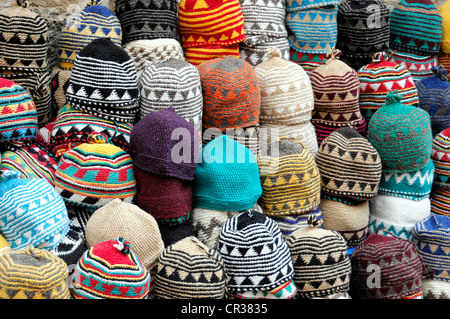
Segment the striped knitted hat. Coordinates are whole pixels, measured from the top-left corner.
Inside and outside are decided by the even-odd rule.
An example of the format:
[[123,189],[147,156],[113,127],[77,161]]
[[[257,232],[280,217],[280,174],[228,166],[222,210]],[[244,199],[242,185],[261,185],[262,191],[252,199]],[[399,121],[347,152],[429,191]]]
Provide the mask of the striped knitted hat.
[[240,57],[240,48],[238,43],[234,43],[236,44],[224,45],[217,44],[213,45],[196,46],[188,47],[184,48],[184,54],[186,61],[197,67],[204,62],[215,59],[220,58],[231,57],[239,59]]
[[431,0],[401,0],[392,10],[390,18],[390,43],[389,47],[392,49],[424,56],[436,55],[440,50],[442,39],[442,16]]
[[113,238],[122,236],[127,238],[133,248],[133,251],[142,263],[144,267],[150,271],[156,266],[158,258],[164,248],[164,244],[161,237],[157,222],[152,216],[133,204],[124,202],[119,199],[115,199],[96,210],[90,217],[87,222],[85,232],[86,242],[89,248],[95,245]]
[[432,68],[437,67],[438,63],[438,59],[436,55],[426,56],[422,56],[417,54],[405,52],[389,49],[388,53],[390,57],[390,61],[403,66],[407,68],[413,78],[414,81],[417,82],[425,78],[433,76]]
[[334,0],[286,0],[286,14],[285,21],[289,34],[289,42],[292,49],[299,52],[316,54],[321,53],[325,53],[335,48],[338,33],[337,22],[338,5],[340,1]]
[[312,153],[302,145],[299,141],[294,139],[281,137],[278,141],[274,141],[267,146],[267,148],[262,148],[258,163],[260,172],[261,185],[263,191],[259,203],[265,214],[269,216],[292,215],[299,215],[316,208],[320,202],[320,189],[321,185],[319,171]]
[[0,127],[0,142],[23,140],[32,140],[36,139],[38,132],[38,120],[36,108],[32,98],[24,88],[18,84],[10,80],[4,78],[0,78],[0,110],[1,114]]
[[66,263],[61,259],[48,251],[31,247],[25,249],[13,249],[0,254],[0,299],[70,299],[70,292],[67,284],[68,270]]
[[417,107],[401,103],[401,96],[394,91],[390,91],[387,95],[386,100],[386,104],[382,107],[373,115],[368,127],[368,140],[375,148],[381,157],[384,171],[389,172],[395,171],[400,172],[411,172],[422,168],[428,164],[432,149],[432,137],[430,123],[430,117],[427,112]]
[[297,289],[293,280],[289,281],[270,291],[256,290],[242,292],[238,292],[233,294],[228,297],[231,299],[248,299],[252,300],[257,299],[296,299]]
[[439,280],[431,279],[425,279],[423,282],[423,299],[450,299],[450,283]]
[[441,187],[450,188],[450,128],[447,128],[439,133],[437,136],[435,136],[432,142],[432,149],[431,158],[434,163],[434,167],[435,167],[433,184]]
[[402,98],[402,103],[404,104],[417,106],[419,104],[418,91],[411,75],[406,67],[389,61],[388,53],[384,52],[379,52],[374,54],[371,62],[358,70],[358,74],[361,87],[359,99],[360,107],[361,112],[368,122],[376,111],[386,103],[386,94],[390,91],[398,90],[397,92]]
[[[437,56],[437,62],[438,64],[443,66],[445,70],[450,70],[450,53],[445,53],[442,51],[441,50]],[[450,80],[450,74],[448,73],[447,72],[447,76]]]
[[63,27],[59,35],[59,45],[58,49],[59,59],[59,64],[61,69],[72,70],[77,54],[94,39],[101,38],[110,38],[113,43],[120,47],[122,44],[122,30],[119,19],[107,6],[103,5],[101,0],[89,0],[85,8],[69,18]]
[[258,125],[259,121],[261,95],[256,74],[253,67],[247,62],[243,60],[230,57],[213,59],[205,62],[198,67],[203,91],[203,129],[212,128],[218,128],[222,130],[229,128],[238,128]]
[[196,131],[200,132],[202,125],[203,99],[200,76],[196,67],[186,61],[179,59],[171,59],[166,61],[151,63],[142,73],[139,82],[139,86],[141,95],[140,100],[138,117],[142,118],[149,113],[163,109],[173,107],[176,113],[185,119],[193,125]]
[[120,47],[113,43],[110,38],[99,38],[92,41],[78,53],[73,67],[71,76],[67,86],[66,97],[66,101],[75,108],[103,118],[120,122],[124,122],[133,123],[138,109],[139,93],[136,69],[133,62],[127,53]]
[[227,271],[227,288],[230,293],[247,291],[252,290],[262,290],[266,291],[271,290],[292,279],[294,275],[294,270],[291,257],[288,246],[285,241],[276,222],[269,217],[256,211],[250,210],[241,213],[227,220],[221,230],[218,241],[217,250],[222,257]]
[[317,67],[321,65],[325,64],[326,60],[325,59],[325,53],[316,54],[310,53],[306,53],[298,52],[291,48],[290,47],[289,54],[289,60],[294,62],[295,63],[300,65],[307,73],[308,74]]
[[315,158],[320,174],[322,193],[333,196],[366,201],[371,199],[377,194],[382,172],[382,166],[380,156],[374,147],[370,144],[368,140],[351,127],[341,127],[328,136],[321,144],[318,152]]
[[226,292],[226,268],[220,255],[216,250],[209,248],[202,243],[194,236],[189,236],[165,248],[160,257],[157,267],[155,281],[155,292],[158,298],[165,299],[224,299]]
[[294,232],[298,229],[302,227],[306,227],[308,224],[308,218],[314,218],[320,220],[322,219],[322,213],[318,205],[318,207],[300,215],[287,215],[271,216],[272,219],[277,223],[285,240]]
[[[416,246],[409,240],[404,239],[387,235],[375,234],[371,234],[361,243],[356,248],[351,256],[352,271],[351,278],[351,287],[354,299],[407,299],[414,295],[422,293],[423,283],[423,278],[429,276],[429,269],[422,261]],[[368,285],[367,283],[371,281],[369,277],[373,275],[373,271],[368,271],[370,265],[378,266],[380,270],[376,273],[379,274],[379,285]]]
[[262,192],[257,160],[254,154],[247,148],[226,135],[222,135],[209,142],[201,151],[198,163],[194,175],[193,189],[194,203],[194,207],[208,209],[223,211],[242,211],[252,208],[257,202]]
[[48,27],[47,22],[42,16],[28,8],[29,4],[28,1],[20,0],[12,2],[12,6],[4,8],[0,12],[0,71],[29,72],[42,72],[47,68],[48,64],[47,58],[48,34]]
[[450,216],[450,191],[448,188],[442,187],[435,185],[432,190],[430,196],[431,212],[435,214],[443,215],[447,215]]
[[312,112],[312,120],[313,124],[320,123],[337,126],[355,125],[356,123],[360,122],[362,117],[359,106],[360,82],[357,72],[339,59],[341,53],[339,50],[335,50],[326,55],[327,63],[318,67],[309,73],[312,88],[314,95],[314,108]]
[[178,9],[178,2],[174,0],[140,0],[136,1],[120,0],[115,0],[115,11],[120,21],[123,32],[123,44],[136,40],[163,38],[172,38],[179,41],[179,36],[177,15]]
[[259,123],[264,124],[295,124],[308,122],[311,118],[311,113],[314,107],[314,98],[310,80],[306,72],[300,66],[293,62],[281,58],[280,51],[275,48],[271,48],[267,53],[268,60],[256,66],[255,70],[261,94]]
[[69,104],[67,104],[59,111],[51,131],[50,143],[49,144],[55,157],[59,159],[63,154],[72,148],[84,143],[87,143],[91,134],[101,134],[112,144],[128,152],[130,147],[130,137],[133,126],[131,123],[113,121],[84,112],[76,109]]
[[442,131],[450,127],[450,83],[448,80],[447,70],[440,64],[437,68],[433,66],[432,70],[435,75],[424,79],[417,82],[416,85],[420,102],[420,107],[428,112],[430,116],[431,125],[433,137],[434,137]]
[[301,299],[307,299],[315,297],[323,297],[340,292],[347,292],[349,288],[351,269],[350,260],[347,253],[347,246],[343,237],[337,231],[325,229],[321,227],[321,222],[316,219],[311,218],[307,227],[302,227],[297,230],[286,240],[291,254],[295,272],[294,281],[298,290],[297,297]]
[[72,284],[70,288],[70,292],[75,299],[145,299],[149,293],[150,279],[150,272],[147,270],[131,248],[130,242],[123,238],[118,237],[113,240],[104,241],[93,246],[87,251],[83,255],[77,264],[72,277]]
[[0,184],[0,231],[5,239],[10,243],[12,249],[20,249],[28,247],[29,245],[43,249],[49,250],[56,246],[66,234],[68,230],[69,222],[66,207],[63,200],[48,181],[42,178],[25,179],[17,171],[3,171],[2,176],[3,181]]
[[370,212],[368,230],[368,234],[374,234],[378,232],[385,235],[391,233],[398,237],[411,240],[412,230],[417,221],[430,215],[430,198],[424,198],[420,200],[416,200],[383,194],[378,194],[370,203]]
[[[290,57],[290,48],[289,43],[287,37],[282,37],[278,38],[274,37],[266,37],[262,39],[258,36],[247,36],[247,40],[243,42],[239,43],[239,52],[240,58],[246,61],[255,67],[269,59],[268,58],[266,53],[273,47],[277,48],[280,52],[280,57],[285,60],[289,61]],[[265,41],[260,43],[257,41]]]
[[[314,127],[318,144],[320,146],[321,144],[324,140],[326,138],[339,128],[340,127],[333,124],[319,123],[313,122]],[[368,124],[365,117],[361,115],[361,119],[353,125],[349,125],[349,126],[354,128],[358,133],[365,137],[367,136],[367,126]]]
[[176,113],[174,107],[148,113],[134,125],[130,138],[130,154],[133,159],[133,165],[143,170],[157,175],[173,177],[188,181],[192,181],[194,177],[194,172],[196,167],[197,153],[199,142],[195,131],[193,125]]
[[55,174],[55,188],[67,203],[83,206],[91,210],[95,210],[106,204],[116,198],[119,198],[126,202],[131,202],[136,192],[136,183],[133,168],[133,163],[129,154],[116,146],[105,142],[100,136],[92,136],[88,143],[81,144],[63,154],[59,161]]

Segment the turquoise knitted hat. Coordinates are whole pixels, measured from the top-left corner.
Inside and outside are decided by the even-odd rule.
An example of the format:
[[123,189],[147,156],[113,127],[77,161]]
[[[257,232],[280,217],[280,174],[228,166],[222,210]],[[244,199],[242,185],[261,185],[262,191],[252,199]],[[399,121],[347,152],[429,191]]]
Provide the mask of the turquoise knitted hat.
[[256,203],[262,193],[258,166],[256,158],[250,150],[241,144],[226,135],[221,135],[210,142],[202,149],[195,172],[193,185],[194,207],[222,211],[242,211],[252,208]]
[[369,141],[375,148],[378,152],[382,160],[383,171],[388,172],[396,171],[399,172],[411,172],[422,168],[428,164],[432,149],[432,138],[430,118],[429,114],[423,109],[413,106],[401,103],[401,96],[395,91],[390,91],[387,95],[385,105],[380,108],[372,117],[368,127],[367,137]]

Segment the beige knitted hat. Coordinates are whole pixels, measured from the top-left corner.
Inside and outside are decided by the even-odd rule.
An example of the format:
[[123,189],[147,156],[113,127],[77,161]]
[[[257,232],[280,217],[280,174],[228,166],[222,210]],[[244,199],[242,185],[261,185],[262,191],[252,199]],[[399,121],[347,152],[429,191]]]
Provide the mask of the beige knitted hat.
[[117,237],[126,238],[133,247],[133,251],[142,262],[147,269],[151,270],[156,266],[158,259],[164,248],[164,244],[161,235],[158,224],[154,218],[136,205],[124,202],[119,199],[115,199],[95,211],[87,222],[85,231],[86,241],[88,248],[103,241],[112,240]]

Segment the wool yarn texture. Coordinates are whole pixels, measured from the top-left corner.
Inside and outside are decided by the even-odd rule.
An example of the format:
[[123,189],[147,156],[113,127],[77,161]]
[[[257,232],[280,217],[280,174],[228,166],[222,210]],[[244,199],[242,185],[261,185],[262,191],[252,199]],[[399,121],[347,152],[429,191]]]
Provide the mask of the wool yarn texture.
[[0,254],[1,254],[7,251],[11,250],[11,249],[10,245],[2,235],[0,235]]
[[128,54],[120,47],[113,43],[110,38],[99,38],[92,41],[77,54],[69,81],[67,85],[66,96],[66,100],[72,107],[90,114],[110,120],[121,122],[133,123],[135,119],[138,108],[140,93],[139,91],[135,65]]
[[192,236],[196,236],[194,228],[190,218],[184,222],[172,225],[168,224],[162,224],[164,223],[159,224],[159,227],[164,244],[165,248],[187,237]]
[[69,273],[66,263],[61,259],[53,254],[45,250],[32,247],[22,249],[13,249],[0,254],[0,299],[19,299],[23,300],[38,299],[70,299],[70,294],[67,282],[67,278]]
[[419,93],[412,76],[405,66],[389,61],[389,55],[385,52],[378,52],[373,55],[371,62],[359,69],[358,74],[361,86],[359,100],[361,113],[366,119],[369,122],[374,113],[385,104],[387,92],[397,90],[397,94],[402,95],[402,103],[409,105],[413,105],[417,106],[419,103]]
[[431,154],[432,148],[432,138],[430,118],[429,114],[424,110],[414,106],[403,104],[399,95],[394,90],[387,94],[385,105],[380,108],[372,117],[368,127],[367,137],[370,143],[375,147],[381,158],[384,172],[409,172],[423,168],[427,164]]
[[62,107],[66,104],[66,100],[65,95],[67,86],[67,82],[69,81],[72,71],[69,69],[65,70],[60,68],[59,66],[55,66],[51,73],[51,93],[52,115],[52,117],[55,112],[57,114]]
[[282,138],[271,143],[265,148],[261,150],[261,154],[258,160],[262,190],[262,194],[258,202],[266,215],[271,216],[300,215],[311,210],[316,208],[320,202],[320,189],[321,185],[319,169],[311,152],[302,145],[298,140],[287,138]]
[[[334,124],[319,123],[312,121],[315,130],[318,146],[320,146],[325,139],[326,138],[335,131],[341,127],[342,126],[337,126]],[[365,137],[367,137],[367,133],[368,123],[365,117],[361,115],[361,119],[353,125],[349,125],[349,126],[354,128],[358,133]]]
[[247,291],[240,293],[236,293],[229,296],[230,299],[245,299],[249,300],[260,299],[296,299],[297,289],[293,280],[287,282],[272,290],[268,291],[259,290]]
[[220,44],[213,45],[197,46],[193,46],[187,47],[183,49],[185,58],[188,62],[197,67],[203,63],[211,60],[219,58],[230,57],[240,59],[240,47],[238,43],[227,45],[218,45]]
[[395,63],[401,65],[405,66],[408,70],[416,83],[421,80],[430,77],[434,75],[432,68],[438,66],[438,59],[437,55],[432,55],[422,56],[417,54],[390,49],[387,51],[390,57],[390,61]]
[[312,53],[306,53],[298,52],[291,48],[290,47],[289,54],[289,60],[301,66],[307,73],[308,74],[317,67],[321,65],[325,64],[325,53],[314,54]]
[[405,198],[382,194],[378,194],[370,203],[370,207],[369,226],[368,233],[371,234],[377,233],[384,234],[384,230],[398,237],[410,240],[411,238],[413,228],[416,223],[423,218],[427,217],[430,213],[431,207],[431,203],[429,198],[424,198],[420,200],[413,200]]
[[[441,50],[437,56],[437,63],[438,65],[442,65],[446,70],[450,70],[450,55],[449,53],[445,53],[442,51]],[[450,80],[450,76],[448,73],[447,76]]]
[[322,212],[319,207],[310,210],[300,215],[293,214],[289,215],[270,216],[278,225],[282,234],[285,241],[293,232],[302,227],[307,227],[309,218],[314,218],[318,220],[322,220]]
[[[351,278],[351,289],[353,299],[406,299],[410,296],[423,293],[423,279],[431,276],[430,268],[425,265],[416,246],[411,241],[390,235],[370,234],[364,241],[357,246],[351,256],[352,271]],[[380,272],[379,285],[374,285],[368,286],[367,283],[372,272],[368,272],[367,268],[370,264],[380,267]]]
[[442,42],[441,46],[440,51],[444,53],[450,53],[450,8],[449,3],[444,2],[439,6],[437,6],[438,10],[442,17]]
[[432,149],[431,158],[433,162],[435,167],[433,184],[440,187],[446,188],[450,188],[450,183],[449,179],[450,175],[450,128],[447,128],[434,137],[432,143]]
[[239,43],[239,54],[240,58],[244,60],[250,64],[254,67],[267,60],[268,58],[266,53],[273,47],[276,47],[280,52],[280,57],[288,61],[289,61],[290,57],[290,46],[287,37],[279,38],[269,38],[264,42],[258,44],[259,36],[247,36],[247,41]]
[[297,297],[300,299],[309,299],[315,297],[325,297],[337,293],[344,292],[348,292],[350,282],[351,266],[349,257],[347,253],[347,246],[343,237],[337,231],[325,229],[321,227],[321,221],[311,217],[308,222],[308,226],[300,228],[290,235],[286,241],[290,251],[294,268],[294,281],[297,287]]
[[104,241],[93,246],[86,251],[80,259],[75,268],[72,278],[70,290],[71,294],[74,299],[145,299],[149,293],[150,281],[150,273],[144,266],[139,258],[133,251],[130,242],[125,239],[117,236],[114,240],[110,240]]
[[88,249],[86,243],[83,233],[71,222],[73,221],[71,218],[69,225],[69,229],[66,235],[62,239],[57,246],[50,250],[51,253],[60,258],[68,265],[75,265],[79,260],[84,252]]
[[230,293],[259,290],[271,290],[286,282],[290,281],[294,275],[294,270],[291,257],[288,246],[282,235],[278,226],[271,218],[259,212],[252,210],[247,210],[227,220],[223,226],[220,233],[217,246],[217,251],[222,257],[227,273],[227,288]]
[[442,215],[446,215],[450,216],[450,191],[445,187],[439,187],[438,185],[434,185],[434,186],[430,195],[431,211],[432,213]]
[[450,299],[450,287],[449,283],[438,280],[430,279],[424,279],[423,282],[423,299]]

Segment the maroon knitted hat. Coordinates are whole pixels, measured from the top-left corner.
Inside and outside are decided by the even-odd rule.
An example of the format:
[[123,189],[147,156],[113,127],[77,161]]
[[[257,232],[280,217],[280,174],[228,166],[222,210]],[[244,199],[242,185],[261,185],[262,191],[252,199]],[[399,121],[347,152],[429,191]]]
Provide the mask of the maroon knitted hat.
[[146,171],[157,175],[177,178],[183,180],[192,181],[196,167],[196,160],[198,156],[199,137],[192,124],[176,113],[174,108],[169,108],[158,111],[150,112],[136,123],[131,132],[130,139],[130,154],[133,160],[134,166]]

